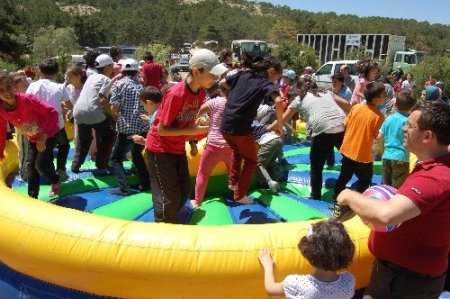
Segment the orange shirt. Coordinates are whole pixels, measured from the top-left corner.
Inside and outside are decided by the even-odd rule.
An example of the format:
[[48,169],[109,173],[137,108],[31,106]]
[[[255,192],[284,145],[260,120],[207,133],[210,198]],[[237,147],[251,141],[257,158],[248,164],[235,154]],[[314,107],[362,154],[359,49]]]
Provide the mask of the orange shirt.
[[353,106],[345,121],[346,129],[343,142],[340,151],[342,154],[351,159],[358,162],[368,163],[373,162],[374,158],[373,159],[372,149],[374,141],[377,137],[381,126],[384,120],[384,115],[375,108],[375,106],[363,104],[358,104]]

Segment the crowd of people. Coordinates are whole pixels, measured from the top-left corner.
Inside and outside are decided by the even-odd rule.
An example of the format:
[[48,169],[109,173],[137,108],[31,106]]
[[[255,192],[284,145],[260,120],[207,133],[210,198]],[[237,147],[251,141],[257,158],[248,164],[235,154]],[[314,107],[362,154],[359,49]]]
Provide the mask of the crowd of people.
[[[299,249],[313,267],[311,275],[289,276],[281,283],[275,283],[273,275],[273,262],[269,249],[260,251],[259,259],[265,271],[265,288],[269,294],[284,295],[288,298],[351,298],[354,293],[354,278],[350,272],[337,273],[351,263],[354,253],[354,245],[341,223],[355,214],[370,222],[383,225],[403,223],[398,229],[390,233],[370,232],[369,247],[375,258],[371,280],[365,298],[437,298],[444,285],[450,246],[450,147],[450,110],[442,84],[431,76],[420,99],[416,99],[414,92],[416,88],[412,73],[400,74],[401,68],[388,78],[380,78],[380,68],[373,60],[360,60],[356,66],[359,77],[355,81],[349,74],[348,66],[342,66],[341,72],[332,76],[332,89],[319,88],[312,77],[313,71],[309,66],[299,77],[293,70],[283,69],[279,60],[272,56],[242,55],[239,68],[233,68],[229,51],[224,50],[218,55],[206,49],[197,50],[189,60],[190,70],[185,79],[179,82],[169,82],[168,73],[161,64],[154,61],[152,53],[145,52],[142,65],[133,59],[124,59],[120,47],[112,47],[109,55],[90,51],[85,56],[86,66],[69,66],[64,83],[57,83],[58,63],[55,59],[45,59],[39,64],[40,78],[32,83],[24,71],[0,74],[0,158],[4,157],[3,153],[9,123],[15,127],[19,146],[20,177],[28,183],[28,194],[37,199],[39,195],[39,174],[47,177],[51,184],[49,197],[57,195],[69,177],[66,171],[69,143],[64,126],[65,121],[74,122],[75,152],[71,167],[71,173],[79,173],[89,153],[98,173],[112,173],[117,177],[118,187],[112,194],[127,195],[132,194],[123,165],[129,151],[140,183],[139,191],[151,191],[156,222],[177,223],[177,214],[191,195],[186,142],[192,156],[198,155],[197,141],[207,136],[196,179],[195,193],[190,203],[194,209],[203,203],[208,180],[215,165],[222,160],[228,171],[228,188],[232,190],[236,204],[253,204],[253,199],[247,195],[254,174],[262,188],[268,188],[275,193],[280,189],[277,165],[284,162],[282,146],[297,140],[296,120],[302,119],[308,122],[307,136],[311,141],[310,199],[322,199],[323,171],[325,165],[334,168],[334,148],[342,153],[342,164],[333,194],[333,219],[312,224],[309,233],[299,242]],[[388,202],[370,201],[361,194],[372,183],[373,161],[378,155],[383,161],[383,183],[398,188],[398,193]],[[355,192],[345,187],[354,174],[359,179]],[[418,162],[409,175],[410,152],[417,156]],[[56,147],[57,154],[55,167],[53,153]]]

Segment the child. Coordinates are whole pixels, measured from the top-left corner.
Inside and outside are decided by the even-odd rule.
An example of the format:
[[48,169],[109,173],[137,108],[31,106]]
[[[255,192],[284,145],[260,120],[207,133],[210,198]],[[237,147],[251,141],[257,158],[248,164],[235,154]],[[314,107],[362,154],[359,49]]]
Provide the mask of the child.
[[123,166],[123,162],[127,153],[131,151],[131,159],[139,177],[141,191],[145,191],[150,189],[150,184],[148,172],[143,158],[142,153],[144,146],[133,143],[131,135],[137,135],[146,136],[149,129],[149,124],[140,120],[139,116],[146,112],[140,104],[140,94],[144,87],[139,81],[137,77],[139,70],[138,62],[133,59],[126,59],[122,61],[122,73],[124,77],[114,83],[111,94],[110,103],[113,116],[116,120],[116,130],[118,134],[111,156],[112,167],[114,172],[118,179],[119,184],[119,188],[111,190],[110,194],[123,195],[130,195],[130,189]]
[[[20,129],[16,128],[17,143],[19,148],[19,178],[23,181],[27,181],[27,173],[26,169],[27,167],[26,162],[28,150],[28,140],[26,136]],[[20,93],[26,93],[27,87],[28,89],[29,83],[27,77],[24,71],[17,71],[17,72],[10,74],[13,85],[13,94]]]
[[[207,138],[207,142],[203,151],[198,170],[195,188],[195,199],[191,201],[192,206],[195,208],[199,206],[202,202],[205,194],[208,181],[214,167],[220,162],[224,163],[229,174],[231,169],[232,155],[232,151],[223,137],[220,131],[220,126],[227,99],[225,98],[226,90],[223,86],[220,91],[220,96],[210,99],[202,105],[197,115],[197,119],[207,112],[210,120],[210,125]],[[231,181],[231,177],[229,181],[229,186],[234,186],[237,182]]]
[[59,71],[59,65],[55,58],[44,59],[39,65],[39,69],[41,74],[41,79],[31,83],[27,90],[26,94],[31,94],[44,101],[57,110],[59,114],[59,133],[55,136],[56,140],[57,156],[57,172],[63,182],[70,178],[66,172],[66,165],[70,147],[68,138],[66,133],[62,105],[68,108],[69,110],[72,109],[72,104],[70,100],[70,96],[68,91],[63,84],[58,84],[56,81]]
[[[334,188],[333,200],[335,201],[340,192],[345,189],[346,185],[354,173],[358,179],[357,191],[361,193],[365,191],[369,186],[371,182],[373,170],[373,157],[372,148],[375,140],[378,136],[379,129],[384,120],[384,115],[376,109],[376,106],[385,103],[386,91],[383,83],[379,82],[372,82],[367,85],[367,89],[365,94],[366,104],[360,104],[353,106],[345,120],[344,124],[346,128],[344,137],[340,152],[342,155],[342,164],[340,174]],[[334,216],[338,217],[342,214],[347,214],[351,212],[347,206],[341,207],[335,203],[334,210]]]
[[111,152],[115,139],[115,130],[108,98],[112,84],[121,77],[121,73],[111,80],[110,78],[113,73],[113,62],[112,58],[104,54],[100,54],[96,59],[96,66],[98,73],[90,75],[87,79],[85,83],[78,99],[74,106],[73,115],[78,132],[78,138],[72,163],[71,169],[73,173],[79,173],[89,151],[90,146],[93,139],[91,130],[95,131],[97,153],[95,163],[98,170],[106,171]]
[[205,88],[210,88],[227,69],[219,61],[212,51],[206,49],[202,49],[195,52],[189,62],[191,70],[185,81],[179,83],[171,87],[165,95],[152,126],[148,133],[146,145],[148,166],[150,175],[155,222],[176,223],[176,216],[190,193],[190,179],[185,148],[185,142],[189,139],[191,144],[196,144],[195,136],[207,133],[208,127],[195,126],[196,116],[206,97]]
[[27,167],[28,195],[34,198],[38,198],[39,194],[39,172],[47,177],[51,183],[51,188],[49,194],[49,198],[57,195],[61,188],[60,179],[55,170],[53,162],[53,149],[56,143],[55,137],[59,131],[58,122],[59,113],[45,102],[38,99],[31,95],[16,93],[13,92],[13,83],[11,77],[6,74],[0,74],[0,159],[4,159],[4,153],[7,122],[11,122],[15,126],[19,128],[23,134],[27,135],[29,141],[27,157]]
[[283,149],[283,140],[275,133],[267,128],[266,125],[263,125],[256,121],[252,123],[253,134],[259,147],[257,155],[257,165],[256,174],[262,187],[268,186],[273,193],[277,193],[279,189],[279,185],[277,179],[276,161],[282,153]]
[[[252,133],[251,125],[256,116],[258,108],[262,101],[271,98],[275,103],[275,108],[278,124],[275,128],[276,134],[283,135],[282,118],[282,99],[277,88],[273,83],[281,78],[282,68],[280,62],[275,58],[270,56],[265,58],[257,57],[253,58],[247,55],[243,55],[244,65],[249,66],[250,70],[242,70],[235,75],[222,80],[222,84],[226,84],[230,88],[221,126],[221,131],[225,139],[233,151],[233,161],[231,173],[231,181],[239,182],[235,185],[234,194],[234,199],[237,203],[246,204],[254,203],[252,199],[246,196],[253,175],[257,166],[257,154],[255,144],[255,139]],[[244,164],[241,171],[242,160],[244,160]]]
[[274,263],[269,249],[261,249],[258,258],[264,270],[264,283],[266,292],[271,296],[284,295],[287,299],[300,298],[310,299],[325,298],[340,298],[338,299],[352,298],[354,294],[355,282],[354,276],[349,272],[336,273],[339,270],[348,267],[352,260],[355,251],[355,247],[344,226],[340,223],[332,221],[321,221],[311,225],[307,234],[299,242],[298,247],[301,253],[313,267],[312,273],[308,275],[289,275],[280,283],[275,282],[273,270]]
[[383,183],[394,187],[398,189],[402,185],[409,173],[409,153],[403,145],[404,137],[404,133],[402,129],[405,125],[409,112],[417,102],[412,92],[401,91],[396,99],[395,106],[397,111],[386,119],[381,127],[378,139],[378,143],[383,153]]
[[363,60],[358,61],[355,67],[358,74],[359,74],[358,81],[352,95],[351,102],[350,100],[351,106],[362,102],[365,97],[364,94],[366,90],[367,85],[376,78],[379,72],[379,68],[377,63],[369,59]]

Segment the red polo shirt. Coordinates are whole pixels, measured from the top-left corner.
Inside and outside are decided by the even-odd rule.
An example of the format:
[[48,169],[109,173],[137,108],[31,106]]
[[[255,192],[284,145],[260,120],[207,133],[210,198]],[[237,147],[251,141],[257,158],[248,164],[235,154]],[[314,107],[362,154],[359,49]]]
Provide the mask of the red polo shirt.
[[403,223],[394,231],[386,233],[372,231],[369,238],[369,248],[375,257],[419,273],[435,276],[440,275],[447,270],[450,247],[450,154],[438,158],[418,163],[398,192],[412,200],[418,206],[421,211],[420,215]]

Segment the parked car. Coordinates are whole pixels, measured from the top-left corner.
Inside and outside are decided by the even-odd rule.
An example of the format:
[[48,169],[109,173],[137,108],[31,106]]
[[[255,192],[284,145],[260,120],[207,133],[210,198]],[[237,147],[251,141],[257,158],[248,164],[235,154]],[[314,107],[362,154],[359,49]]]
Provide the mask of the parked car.
[[190,68],[189,61],[189,59],[185,58],[181,58],[177,64],[175,66],[178,70],[180,72],[189,72]]
[[357,60],[340,60],[338,61],[330,61],[321,66],[313,75],[313,79],[316,80],[318,86],[323,88],[328,89],[332,88],[332,82],[331,77],[332,75],[340,72],[340,68],[344,65],[348,65],[349,69],[349,73],[356,82],[358,82],[355,67]]

